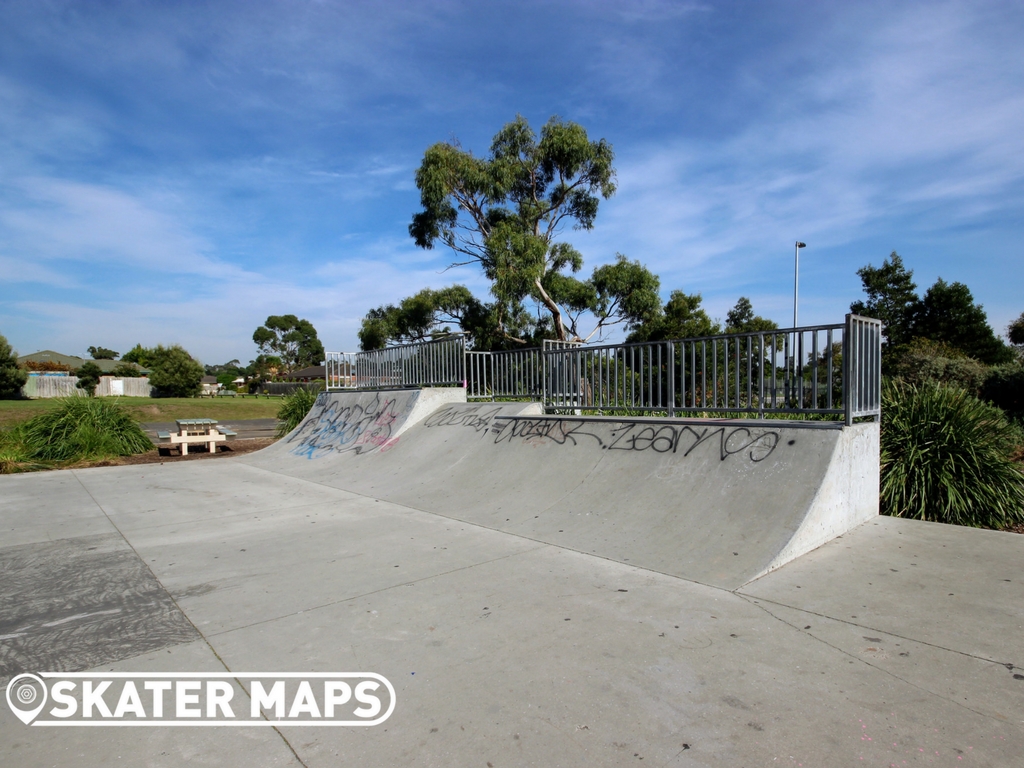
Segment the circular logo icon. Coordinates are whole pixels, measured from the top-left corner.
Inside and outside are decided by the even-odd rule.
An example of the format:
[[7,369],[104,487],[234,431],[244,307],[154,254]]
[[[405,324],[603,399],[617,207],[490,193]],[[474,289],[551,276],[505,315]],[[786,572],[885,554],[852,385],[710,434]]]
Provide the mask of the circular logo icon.
[[23,723],[28,724],[36,717],[46,704],[48,697],[46,684],[41,678],[32,674],[26,673],[17,676],[10,681],[7,687],[6,696],[8,704],[13,712]]

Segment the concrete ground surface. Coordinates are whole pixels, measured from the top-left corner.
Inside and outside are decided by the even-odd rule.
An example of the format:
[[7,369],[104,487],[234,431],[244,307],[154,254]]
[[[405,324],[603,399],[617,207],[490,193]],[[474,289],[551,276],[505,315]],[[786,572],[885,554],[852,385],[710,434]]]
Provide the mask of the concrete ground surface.
[[1024,536],[875,517],[863,491],[877,480],[870,428],[810,430],[781,425],[554,419],[523,405],[467,405],[452,391],[324,395],[299,431],[259,453],[217,461],[120,466],[0,477],[0,686],[23,672],[252,673],[378,673],[394,684],[397,704],[389,720],[371,728],[238,727],[42,728],[26,726],[0,703],[0,765],[35,766],[557,766],[1020,766],[1024,756]]
[[0,765],[393,766],[630,765],[696,766],[1021,765],[1024,752],[1024,587],[1024,537],[881,517],[737,590],[716,588],[233,461],[51,472],[0,477],[0,671],[4,683],[20,671],[94,669],[129,671],[375,671],[397,688],[397,709],[387,722],[374,728],[33,728],[0,714]]

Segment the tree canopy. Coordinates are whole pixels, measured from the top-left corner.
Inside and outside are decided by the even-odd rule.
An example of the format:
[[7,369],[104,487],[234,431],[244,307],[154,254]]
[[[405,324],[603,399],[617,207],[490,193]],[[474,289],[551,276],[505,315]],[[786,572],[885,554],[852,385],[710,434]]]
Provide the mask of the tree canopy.
[[712,320],[702,306],[702,297],[700,293],[688,294],[681,290],[673,290],[664,309],[648,321],[638,326],[627,338],[628,342],[657,341],[685,338],[693,338],[714,335],[721,332],[720,324]]
[[851,313],[880,319],[883,324],[883,336],[888,344],[896,346],[906,344],[913,338],[915,317],[919,302],[912,271],[905,269],[902,258],[893,250],[881,267],[875,268],[870,264],[858,270],[867,297],[867,301],[856,301],[851,304]]
[[1017,319],[1010,323],[1007,329],[1007,336],[1011,344],[1018,346],[1024,346],[1024,312]]
[[110,349],[102,347],[91,346],[86,349],[92,358],[93,359],[115,360],[119,355],[119,353]]
[[[456,254],[455,266],[477,264],[490,282],[494,303],[485,305],[498,335],[521,345],[536,341],[537,335],[565,340],[590,338],[607,326],[622,323],[628,328],[639,325],[660,310],[657,278],[640,264],[619,255],[615,263],[598,268],[588,281],[575,276],[583,267],[583,256],[569,243],[559,239],[565,227],[592,230],[601,200],[609,198],[615,191],[612,147],[605,140],[591,141],[582,126],[553,116],[542,128],[539,139],[525,119],[519,115],[494,137],[488,157],[479,159],[455,142],[442,142],[429,147],[415,176],[423,209],[414,215],[408,231],[418,246],[430,250],[440,242]],[[383,306],[366,317],[370,323],[363,343],[377,343],[388,308]],[[587,313],[597,319],[595,327],[585,335],[578,323]],[[529,318],[524,307],[532,299],[544,317]]]
[[140,342],[138,343],[122,356],[121,362],[129,362],[134,363],[145,369],[152,369],[155,361],[155,355],[156,349],[143,347]]
[[726,315],[726,333],[740,333],[770,331],[778,329],[778,324],[768,319],[755,314],[750,300],[746,297],[740,297],[734,307]]
[[20,396],[21,389],[28,379],[28,372],[19,367],[17,361],[17,354],[4,336],[0,335],[0,399],[16,398]]
[[102,370],[94,362],[87,362],[74,372],[78,380],[76,386],[84,391],[91,397],[95,395],[95,391],[103,374]]
[[878,269],[869,265],[858,270],[868,300],[851,303],[851,312],[881,319],[884,325],[883,334],[886,341],[883,358],[884,367],[889,371],[895,359],[916,339],[924,339],[945,344],[982,363],[994,365],[1013,359],[1013,351],[992,331],[982,306],[976,303],[968,287],[960,282],[948,283],[940,277],[927,291],[923,298],[917,295],[912,271],[907,270],[898,254],[894,250]]
[[202,364],[192,358],[190,354],[180,345],[165,347],[158,345],[155,349],[147,350],[152,366],[152,371],[148,379],[163,395],[177,397],[193,397],[201,391],[201,381],[205,371]]
[[253,335],[253,340],[264,355],[278,357],[287,371],[321,364],[325,359],[325,351],[314,327],[308,320],[300,319],[294,314],[279,316],[269,316],[265,324],[257,328]]

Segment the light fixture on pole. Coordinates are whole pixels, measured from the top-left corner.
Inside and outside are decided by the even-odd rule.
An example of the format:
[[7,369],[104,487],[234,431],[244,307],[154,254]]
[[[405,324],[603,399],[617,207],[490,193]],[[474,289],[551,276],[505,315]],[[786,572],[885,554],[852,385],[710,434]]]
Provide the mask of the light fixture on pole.
[[795,245],[795,263],[794,286],[794,313],[793,326],[795,329],[798,325],[798,289],[799,267],[799,249],[806,247],[805,243],[796,240]]

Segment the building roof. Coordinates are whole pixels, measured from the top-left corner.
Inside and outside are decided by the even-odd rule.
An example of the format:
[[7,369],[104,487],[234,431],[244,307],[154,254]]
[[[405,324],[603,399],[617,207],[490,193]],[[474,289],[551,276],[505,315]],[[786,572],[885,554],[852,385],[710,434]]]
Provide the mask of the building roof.
[[322,365],[296,370],[283,377],[290,380],[301,379],[324,379],[326,376],[326,367]]

